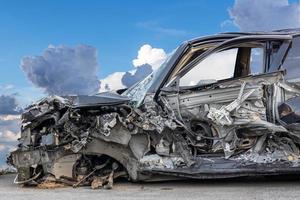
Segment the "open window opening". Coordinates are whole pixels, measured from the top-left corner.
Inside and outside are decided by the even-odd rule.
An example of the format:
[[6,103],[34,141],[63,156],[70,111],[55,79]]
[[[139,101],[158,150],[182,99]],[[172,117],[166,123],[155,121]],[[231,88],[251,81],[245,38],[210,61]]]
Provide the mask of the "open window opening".
[[191,86],[200,86],[214,83],[223,80],[234,78],[242,77],[250,75],[255,75],[263,73],[265,69],[264,64],[265,56],[264,45],[252,45],[246,46],[241,46],[233,47],[211,54],[203,60],[198,63],[180,78],[179,85],[180,87]]

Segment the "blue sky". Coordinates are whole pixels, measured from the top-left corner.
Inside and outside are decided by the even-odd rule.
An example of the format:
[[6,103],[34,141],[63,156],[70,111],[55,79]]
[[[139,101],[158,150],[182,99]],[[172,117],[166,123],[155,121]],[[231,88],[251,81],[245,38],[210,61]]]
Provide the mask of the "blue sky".
[[155,0],[149,1],[124,1],[120,0],[102,1],[91,0],[87,1],[72,0],[54,0],[50,1],[30,0],[23,1],[9,0],[0,0],[0,28],[1,32],[0,43],[0,85],[12,84],[15,88],[31,86],[20,68],[20,59],[25,56],[40,54],[49,44],[74,46],[78,44],[86,44],[94,46],[98,50],[99,66],[98,77],[102,78],[115,71],[128,71],[132,66],[131,61],[136,57],[138,49],[145,43],[150,44],[154,47],[163,48],[168,53],[183,41],[194,37],[223,31],[221,27],[222,22],[229,19],[228,8],[233,5],[233,1],[229,0],[219,1],[221,0],[185,1],[180,0],[164,1]]

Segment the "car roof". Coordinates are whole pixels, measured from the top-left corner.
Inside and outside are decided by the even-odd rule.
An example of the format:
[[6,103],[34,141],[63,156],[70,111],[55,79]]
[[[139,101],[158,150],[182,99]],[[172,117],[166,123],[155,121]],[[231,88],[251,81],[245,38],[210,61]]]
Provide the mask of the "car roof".
[[300,28],[296,28],[292,29],[285,29],[270,31],[251,32],[228,32],[220,33],[212,35],[199,37],[188,40],[187,42],[192,44],[197,43],[203,41],[219,39],[228,39],[243,36],[268,35],[289,35],[293,37],[298,36],[300,35]]
[[170,71],[177,61],[177,58],[184,53],[188,46],[193,45],[197,45],[205,43],[216,42],[224,42],[224,41],[240,37],[247,36],[267,36],[269,35],[270,37],[275,36],[292,36],[290,37],[300,36],[300,28],[296,28],[298,29],[286,29],[278,30],[267,32],[233,32],[221,33],[213,35],[205,36],[200,37],[185,41],[178,47],[174,54],[168,62],[166,66],[162,72],[161,70],[160,79],[158,79],[162,81],[157,81],[149,88],[148,93],[156,93],[160,87],[162,87]]

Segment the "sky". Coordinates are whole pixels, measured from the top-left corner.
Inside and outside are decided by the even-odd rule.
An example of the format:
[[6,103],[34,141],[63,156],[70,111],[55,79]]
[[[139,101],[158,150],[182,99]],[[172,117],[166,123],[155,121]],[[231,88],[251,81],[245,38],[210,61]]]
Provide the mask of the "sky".
[[[0,24],[1,30],[0,45],[0,85],[13,85],[17,87],[28,87],[32,86],[25,76],[20,67],[21,59],[25,56],[38,55],[50,45],[60,45],[75,46],[79,44],[86,44],[94,47],[98,50],[99,68],[97,74],[99,78],[103,78],[115,71],[129,71],[132,67],[132,60],[137,56],[137,52],[142,45],[149,44],[154,47],[162,48],[168,53],[185,40],[203,35],[212,34],[222,31],[221,23],[228,18],[227,9],[232,6],[233,1],[206,0],[200,1],[184,1],[180,0],[164,1],[155,0],[151,1],[128,1],[118,0],[102,1],[90,0],[86,1],[72,0],[57,0],[45,1],[35,0],[21,1],[9,0],[5,1],[0,0]],[[217,14],[212,15],[216,10]]]
[[[153,47],[163,49],[167,54],[184,41],[196,37],[226,31],[221,25],[225,21],[229,19],[228,8],[233,5],[233,1],[206,0],[200,1],[161,1],[157,0],[149,1],[126,1],[120,0],[102,1],[90,0],[86,1],[56,0],[48,1],[30,0],[26,1],[2,0],[0,4],[0,24],[1,30],[0,45],[0,84],[1,88],[14,87],[10,90],[0,89],[0,94],[6,93],[11,94],[17,93],[21,96],[17,99],[24,106],[44,95],[41,88],[36,86],[25,76],[21,67],[21,60],[26,56],[33,56],[41,54],[49,45],[64,45],[70,47],[82,44],[94,46],[98,54],[98,66],[97,75],[101,80],[116,71],[129,71],[133,69],[132,60],[136,58],[138,50],[145,44],[149,44]],[[230,30],[239,30],[233,25]],[[217,11],[217,14],[211,15]]]
[[0,161],[4,154],[13,149],[19,135],[20,115],[25,106],[46,95],[91,94],[130,86],[156,69],[178,45],[184,41],[193,38],[222,32],[235,31],[264,31],[285,28],[300,27],[300,0],[168,0],[158,0],[144,1],[130,0],[126,1],[120,0],[99,1],[95,0],[28,0],[24,1],[12,0],[0,0]]

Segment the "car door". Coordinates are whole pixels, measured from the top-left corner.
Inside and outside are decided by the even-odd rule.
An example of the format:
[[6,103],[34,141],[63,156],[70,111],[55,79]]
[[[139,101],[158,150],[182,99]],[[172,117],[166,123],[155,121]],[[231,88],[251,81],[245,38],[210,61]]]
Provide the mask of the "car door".
[[[191,144],[196,149],[194,154],[204,153],[224,152],[226,158],[231,156],[239,150],[250,148],[259,139],[261,135],[267,131],[280,131],[281,127],[275,124],[271,121],[269,116],[272,105],[273,98],[270,98],[269,90],[284,77],[282,71],[276,71],[272,73],[267,73],[271,66],[280,64],[288,48],[291,37],[287,36],[260,35],[258,36],[243,36],[225,41],[220,44],[210,47],[197,54],[197,50],[191,51],[198,56],[190,55],[188,60],[183,67],[177,67],[178,71],[170,80],[162,90],[160,95],[174,112],[177,119],[183,123],[190,131],[195,133],[195,140]],[[221,138],[225,140],[215,140],[207,144],[207,138]],[[201,133],[197,141],[197,132]]]

